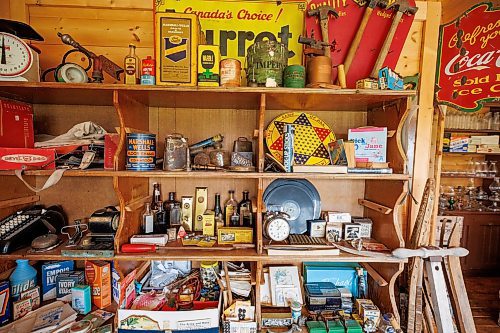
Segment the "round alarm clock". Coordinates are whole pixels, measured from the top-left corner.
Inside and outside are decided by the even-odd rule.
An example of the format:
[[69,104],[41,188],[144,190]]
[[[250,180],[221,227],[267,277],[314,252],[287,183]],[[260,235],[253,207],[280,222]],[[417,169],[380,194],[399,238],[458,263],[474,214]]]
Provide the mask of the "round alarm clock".
[[12,79],[20,77],[29,71],[33,63],[33,59],[32,52],[28,45],[21,39],[11,34],[3,32],[0,32],[0,79]]
[[264,236],[269,239],[273,241],[283,241],[287,239],[290,233],[290,226],[288,221],[289,215],[283,212],[267,212],[264,218],[263,228]]

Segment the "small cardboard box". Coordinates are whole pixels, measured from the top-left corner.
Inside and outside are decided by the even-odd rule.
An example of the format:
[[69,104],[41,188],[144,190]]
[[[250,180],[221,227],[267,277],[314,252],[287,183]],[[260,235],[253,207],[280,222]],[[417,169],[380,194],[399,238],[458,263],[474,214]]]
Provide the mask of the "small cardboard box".
[[207,210],[202,216],[202,229],[203,235],[209,236],[213,237],[215,234],[215,214],[213,211]]
[[332,211],[328,211],[323,214],[326,221],[329,222],[351,223],[351,214],[349,213],[338,212]]
[[332,241],[336,242],[341,240],[343,236],[343,223],[339,222],[328,222],[327,221],[326,226],[325,234],[328,241]]
[[92,291],[92,303],[100,308],[105,308],[111,304],[111,272],[110,263],[103,261],[85,261],[85,278],[87,282],[91,287]]
[[46,149],[24,148],[8,148],[0,147],[0,170],[15,170],[38,169],[45,169],[43,170],[55,169],[55,163],[56,153],[55,149]]
[[106,133],[104,139],[105,143],[104,144],[104,169],[107,170],[114,170],[115,168],[114,163],[114,159],[120,139],[120,135],[117,133]]
[[253,243],[253,228],[247,227],[219,227],[218,230],[218,244],[246,244]]
[[324,238],[325,237],[326,225],[326,221],[321,219],[317,219],[313,220],[307,220],[307,231],[309,236],[312,237]]
[[219,86],[220,74],[220,49],[218,45],[198,45],[198,86]]
[[72,271],[74,268],[74,263],[71,259],[67,261],[63,261],[44,263],[41,270],[42,274],[42,300],[45,301],[57,298],[56,297],[57,276],[64,272]]
[[91,287],[87,285],[77,285],[71,289],[72,293],[72,308],[80,314],[84,314],[84,315],[88,314],[91,310]]
[[61,298],[67,295],[71,294],[71,290],[75,285],[79,285],[84,283],[84,271],[68,271],[59,274],[56,278],[56,294],[57,298]]
[[156,66],[156,85],[184,86],[196,86],[197,82],[197,48],[200,40],[201,30],[199,20],[196,14],[177,13],[168,12],[164,13],[155,13],[155,44]]
[[19,148],[34,148],[33,109],[32,105],[9,99],[0,98],[0,147]]
[[350,141],[354,141],[355,149],[355,156],[356,162],[386,162],[387,146],[387,127],[362,127],[360,128],[349,129],[348,134],[348,138]]

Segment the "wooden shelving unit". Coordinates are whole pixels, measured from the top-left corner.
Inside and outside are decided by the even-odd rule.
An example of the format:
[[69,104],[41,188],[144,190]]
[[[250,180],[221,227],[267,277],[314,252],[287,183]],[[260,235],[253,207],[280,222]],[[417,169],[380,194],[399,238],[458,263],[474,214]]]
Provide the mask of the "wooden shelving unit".
[[464,133],[483,134],[500,134],[500,130],[488,129],[458,129],[446,128],[445,127],[444,132]]
[[[293,258],[268,256],[263,248],[262,229],[262,213],[265,209],[262,197],[264,190],[274,179],[289,178],[302,178],[310,180],[318,190],[322,199],[322,209],[346,211],[373,219],[373,237],[392,249],[404,246],[408,218],[406,202],[410,177],[407,171],[407,160],[401,144],[402,129],[408,113],[409,98],[416,96],[414,91],[335,90],[276,88],[171,88],[148,86],[130,86],[118,84],[11,83],[0,82],[1,95],[26,101],[34,104],[36,128],[51,134],[60,134],[79,121],[92,120],[110,130],[119,127],[120,141],[114,160],[115,170],[67,170],[58,184],[37,194],[39,204],[61,203],[71,221],[90,215],[94,211],[107,205],[120,205],[121,219],[115,239],[115,255],[113,259],[121,275],[127,273],[133,263],[152,259],[243,261],[255,262],[257,271],[267,265],[288,262],[299,265],[304,261],[367,262],[389,283],[383,287],[371,282],[371,296],[384,311],[397,313],[395,283],[406,262],[395,258],[380,258],[364,257],[343,253],[338,256],[311,257],[299,254]],[[160,182],[164,196],[170,191],[176,191],[178,196],[193,195],[196,186],[207,186],[209,190],[209,207],[213,206],[212,197],[215,192],[225,195],[228,189],[235,189],[237,194],[249,189],[257,204],[255,248],[234,249],[218,248],[205,250],[186,248],[165,248],[154,253],[138,254],[121,254],[121,245],[129,242],[129,237],[139,232],[139,224],[144,202],[150,201],[152,182]],[[388,140],[387,157],[394,175],[363,174],[264,173],[264,142],[266,125],[278,115],[291,110],[300,110],[316,114],[329,124],[338,137],[345,137],[349,128],[361,126],[384,126],[396,133]],[[223,133],[225,148],[229,150],[233,141],[240,136],[252,137],[256,133],[254,149],[257,161],[257,171],[248,173],[200,171],[186,172],[134,172],[125,170],[125,132],[128,128],[156,133],[159,153],[163,148],[163,138],[170,133],[179,132],[194,142],[219,133]],[[12,190],[0,192],[0,203],[34,196],[10,171],[0,171],[0,179],[5,187]],[[27,253],[25,249],[0,257],[6,261],[21,258],[36,260],[63,260],[60,247],[44,254]],[[35,185],[42,184],[52,171],[26,170],[23,177]],[[358,199],[363,199],[392,209],[388,215],[358,204]],[[260,274],[256,275],[257,319],[260,314]],[[4,216],[22,207],[0,205],[0,214]]]

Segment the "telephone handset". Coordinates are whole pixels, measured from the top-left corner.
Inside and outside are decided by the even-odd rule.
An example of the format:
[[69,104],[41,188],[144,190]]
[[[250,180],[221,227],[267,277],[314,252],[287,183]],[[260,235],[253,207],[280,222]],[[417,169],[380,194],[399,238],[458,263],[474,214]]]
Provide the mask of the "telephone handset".
[[36,205],[17,212],[5,218],[0,221],[0,253],[8,253],[31,244],[32,240],[39,236],[49,233],[59,233],[62,227],[67,224],[67,219],[61,207],[56,205],[45,208],[41,205]]

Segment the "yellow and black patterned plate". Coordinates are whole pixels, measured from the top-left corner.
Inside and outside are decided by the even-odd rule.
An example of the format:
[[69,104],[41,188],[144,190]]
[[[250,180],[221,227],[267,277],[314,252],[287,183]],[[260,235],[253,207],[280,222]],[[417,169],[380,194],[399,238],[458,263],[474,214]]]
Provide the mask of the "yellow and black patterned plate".
[[266,137],[266,144],[270,152],[278,161],[283,162],[283,132],[285,124],[293,124],[295,129],[294,146],[294,164],[305,165],[326,165],[330,164],[328,149],[328,144],[335,140],[335,135],[326,123],[316,116],[302,112],[290,112],[277,117],[268,125]]

